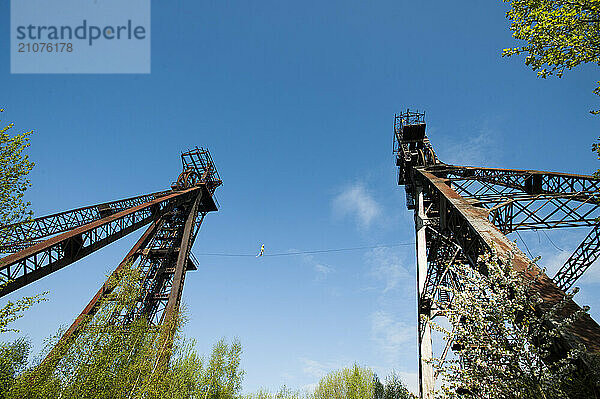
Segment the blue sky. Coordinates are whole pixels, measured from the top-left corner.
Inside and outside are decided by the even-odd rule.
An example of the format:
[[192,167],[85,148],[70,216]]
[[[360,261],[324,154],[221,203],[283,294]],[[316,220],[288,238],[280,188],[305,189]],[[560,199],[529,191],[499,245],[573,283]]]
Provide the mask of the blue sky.
[[[179,152],[195,146],[209,146],[225,184],[217,191],[222,210],[207,217],[193,250],[202,265],[187,277],[184,295],[189,317],[185,335],[196,339],[199,352],[206,353],[221,336],[240,338],[244,349],[245,393],[264,387],[273,390],[283,384],[300,389],[314,383],[326,372],[356,362],[373,368],[382,376],[395,368],[414,390],[416,375],[414,249],[412,245],[348,252],[282,257],[214,257],[205,253],[253,253],[264,243],[267,253],[404,243],[413,241],[412,214],[405,209],[404,190],[397,186],[391,143],[394,113],[409,107],[427,110],[428,133],[442,161],[455,163],[589,173],[599,166],[589,148],[597,134],[600,120],[586,112],[600,104],[593,92],[598,70],[583,68],[560,79],[538,80],[519,58],[501,59],[501,49],[513,46],[503,2],[309,1],[301,2],[271,1],[152,2],[152,72],[148,75],[10,75],[8,1],[0,3],[0,104],[6,109],[2,122],[15,122],[17,130],[35,130],[30,153],[36,164],[28,197],[37,216],[62,210],[167,189],[180,171]],[[137,233],[19,291],[9,298],[49,290],[48,301],[28,312],[16,325],[39,347],[43,339],[73,320],[141,232]],[[596,321],[600,315],[600,272],[596,266],[582,281],[578,302],[591,305]],[[569,254],[555,253],[545,236],[523,235],[531,250],[543,256],[542,263],[554,270]],[[586,231],[551,234],[554,243],[567,250],[574,248]]]

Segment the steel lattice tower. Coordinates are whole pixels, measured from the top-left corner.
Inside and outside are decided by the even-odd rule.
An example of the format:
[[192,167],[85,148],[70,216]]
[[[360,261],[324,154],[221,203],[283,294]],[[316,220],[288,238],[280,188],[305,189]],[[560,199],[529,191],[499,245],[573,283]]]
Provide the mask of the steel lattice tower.
[[[115,275],[127,264],[134,264],[142,271],[142,293],[132,309],[126,314],[121,315],[114,323],[124,323],[145,316],[153,326],[157,326],[169,322],[179,308],[186,272],[197,269],[197,262],[190,251],[206,214],[218,210],[214,192],[222,183],[209,151],[201,147],[181,154],[183,170],[170,190],[71,210],[0,228],[0,253],[9,254],[0,260],[0,281],[8,282],[0,289],[1,297],[60,269],[137,230],[146,225],[150,225],[111,275]],[[63,342],[76,334],[85,319],[94,315],[102,301],[110,300],[110,295],[113,285],[109,283],[110,277],[103,285],[62,337]]]
[[[433,398],[435,379],[433,366],[428,360],[433,358],[431,320],[442,316],[452,301],[447,291],[439,289],[443,285],[460,289],[460,280],[452,271],[451,265],[459,261],[481,271],[482,255],[495,250],[500,258],[512,257],[512,267],[521,271],[527,270],[532,262],[505,234],[522,230],[585,227],[592,229],[552,279],[537,268],[530,278],[534,281],[533,286],[543,301],[542,308],[549,307],[564,299],[565,293],[600,255],[599,203],[600,179],[591,176],[528,170],[486,168],[449,165],[439,160],[425,132],[426,126],[423,113],[407,111],[394,116],[394,151],[399,172],[397,184],[405,186],[407,207],[414,211],[416,236],[419,379],[420,398]],[[573,324],[567,335],[561,335],[553,345],[554,355],[564,357],[569,349],[582,343],[589,353],[600,353],[600,326],[586,314]],[[581,308],[571,299],[562,311],[568,316]],[[438,358],[445,359],[452,344],[450,339]]]

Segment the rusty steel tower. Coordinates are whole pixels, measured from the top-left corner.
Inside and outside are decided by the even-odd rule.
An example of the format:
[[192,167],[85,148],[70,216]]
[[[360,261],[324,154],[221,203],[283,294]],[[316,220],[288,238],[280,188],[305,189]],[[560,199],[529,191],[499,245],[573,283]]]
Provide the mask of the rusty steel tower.
[[[407,208],[414,211],[416,238],[419,382],[419,398],[432,399],[435,381],[433,366],[428,360],[433,358],[431,319],[442,317],[452,300],[447,290],[441,290],[440,285],[460,289],[459,277],[452,272],[451,264],[460,262],[480,271],[482,256],[494,249],[502,260],[512,256],[512,268],[525,271],[532,262],[506,235],[521,230],[585,227],[591,230],[553,278],[536,269],[533,286],[543,301],[541,307],[549,307],[564,299],[565,293],[600,255],[599,201],[600,179],[590,176],[530,170],[504,169],[450,165],[439,160],[427,136],[424,113],[407,111],[394,116],[394,152],[398,169],[398,184],[405,186]],[[581,344],[591,353],[600,353],[600,326],[586,314],[572,325],[568,333],[561,335],[553,345],[554,355],[565,356],[569,349]],[[444,360],[452,346],[452,341],[448,340],[436,357]],[[565,316],[581,308],[571,299],[563,310]]]
[[[8,254],[0,260],[0,281],[5,282],[0,291],[1,297],[58,270],[147,225],[147,229],[113,272],[114,277],[125,264],[134,264],[141,270],[142,282],[142,293],[127,314],[120,315],[118,322],[126,322],[144,316],[154,327],[169,322],[179,308],[186,272],[197,269],[197,262],[190,251],[206,214],[218,210],[215,191],[222,183],[208,149],[196,148],[181,155],[183,170],[169,190],[67,211],[0,228],[0,253]],[[99,290],[65,333],[60,341],[64,341],[75,335],[85,319],[93,316],[103,300],[109,300],[112,287],[107,281]]]

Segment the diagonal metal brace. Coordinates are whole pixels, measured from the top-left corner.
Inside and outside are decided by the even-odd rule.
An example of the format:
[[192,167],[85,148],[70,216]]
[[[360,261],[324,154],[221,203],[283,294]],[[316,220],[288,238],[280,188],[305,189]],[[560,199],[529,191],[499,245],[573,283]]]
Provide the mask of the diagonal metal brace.
[[560,288],[564,291],[568,290],[600,256],[600,224],[596,224],[589,234],[585,238],[561,268],[556,274],[553,279]]

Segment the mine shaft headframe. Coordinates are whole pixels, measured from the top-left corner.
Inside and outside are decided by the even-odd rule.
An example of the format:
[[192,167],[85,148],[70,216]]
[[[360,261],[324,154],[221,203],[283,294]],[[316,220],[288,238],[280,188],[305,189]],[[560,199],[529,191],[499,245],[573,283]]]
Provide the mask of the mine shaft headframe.
[[189,208],[196,197],[200,198],[197,208],[200,215],[193,233],[194,238],[197,233],[202,218],[209,212],[218,210],[214,194],[215,190],[222,182],[208,149],[196,148],[181,155],[183,171],[170,190],[75,209],[6,226],[0,226],[0,254],[7,254],[0,258],[0,283],[4,283],[0,288],[0,298],[45,276],[63,268],[146,225],[156,221],[178,209]]
[[394,126],[394,153],[396,156],[396,164],[399,168],[398,182],[401,186],[407,184],[411,179],[411,171],[413,167],[422,166],[428,166],[440,163],[435,152],[432,147],[426,134],[425,112],[414,111],[406,110],[407,111],[395,115]]
[[[140,294],[123,311],[113,313],[110,324],[130,324],[133,320],[144,318],[154,327],[161,325],[172,327],[172,322],[179,308],[187,271],[196,270],[198,263],[191,250],[206,214],[217,209],[214,197],[214,191],[222,182],[208,150],[196,147],[192,150],[181,154],[183,170],[176,182],[172,184],[172,189],[153,202],[154,210],[141,221],[139,225],[151,223],[148,228],[75,320],[43,362],[52,362],[56,350],[76,340],[81,328],[106,304],[115,301],[114,290],[122,269],[131,266],[140,271]],[[164,342],[161,346],[160,367],[167,363],[171,355],[172,342],[174,334],[168,333]],[[49,265],[41,265],[40,273],[53,268],[56,263]],[[67,259],[60,267],[69,263],[73,259]],[[134,214],[132,219],[137,220],[142,218]],[[108,206],[101,206],[99,210],[104,210]],[[127,224],[122,222],[117,225]]]
[[182,165],[183,169],[176,182],[171,185],[173,190],[182,190],[203,184],[208,190],[212,197],[217,187],[223,184],[219,175],[211,155],[207,148],[197,147],[192,150],[181,154]]
[[[512,269],[523,273],[532,282],[531,289],[542,300],[538,309],[551,309],[560,302],[560,307],[552,317],[544,322],[549,331],[554,331],[561,321],[582,310],[572,299],[565,300],[565,291],[597,259],[600,240],[597,213],[600,209],[597,199],[600,179],[590,176],[526,170],[484,168],[449,165],[437,160],[434,153],[428,161],[426,151],[432,148],[425,133],[424,114],[407,112],[395,116],[394,133],[396,163],[399,168],[399,184],[405,186],[408,209],[415,209],[415,228],[417,239],[417,257],[419,356],[419,385],[421,398],[432,399],[435,386],[435,374],[430,360],[433,355],[431,318],[443,315],[451,302],[451,296],[440,295],[439,286],[444,284],[460,291],[461,281],[448,270],[453,263],[467,263],[475,270],[480,270],[482,254],[496,252],[500,259],[510,259]],[[570,227],[574,226],[594,226],[592,230],[553,280],[535,265],[505,234],[524,229]],[[562,332],[554,336],[550,352],[553,359],[564,359],[572,348],[585,348],[586,355],[574,365],[586,374],[593,365],[587,357],[600,352],[600,327],[588,314],[584,313]],[[450,348],[454,349],[450,339],[442,354],[442,363]]]

